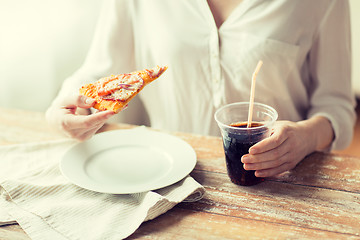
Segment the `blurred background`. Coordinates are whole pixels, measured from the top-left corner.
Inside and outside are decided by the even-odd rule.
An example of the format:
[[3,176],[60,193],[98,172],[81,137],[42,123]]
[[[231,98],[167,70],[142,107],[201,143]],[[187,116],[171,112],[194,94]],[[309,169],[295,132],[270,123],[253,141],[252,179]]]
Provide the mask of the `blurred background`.
[[[90,44],[102,1],[103,0],[0,0],[0,107],[40,111],[45,111],[56,94],[63,80],[74,72],[82,63]],[[350,0],[352,24],[353,74],[352,79],[355,93],[360,97],[360,44],[360,28],[356,23],[360,23],[360,0]]]
[[74,72],[82,63],[89,47],[100,8],[101,0],[23,0],[0,0],[0,107],[17,108],[29,110],[44,111],[56,95],[63,80]]

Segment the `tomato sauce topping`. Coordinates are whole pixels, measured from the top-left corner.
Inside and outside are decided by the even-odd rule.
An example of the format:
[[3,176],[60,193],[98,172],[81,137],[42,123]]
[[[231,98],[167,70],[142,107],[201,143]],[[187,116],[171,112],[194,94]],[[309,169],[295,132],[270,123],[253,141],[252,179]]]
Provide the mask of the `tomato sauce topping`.
[[119,75],[112,75],[109,77],[103,78],[98,81],[96,86],[98,95],[104,99],[111,100],[124,101],[126,100],[135,93],[139,91],[144,84],[144,80],[138,75],[134,74],[121,74]]

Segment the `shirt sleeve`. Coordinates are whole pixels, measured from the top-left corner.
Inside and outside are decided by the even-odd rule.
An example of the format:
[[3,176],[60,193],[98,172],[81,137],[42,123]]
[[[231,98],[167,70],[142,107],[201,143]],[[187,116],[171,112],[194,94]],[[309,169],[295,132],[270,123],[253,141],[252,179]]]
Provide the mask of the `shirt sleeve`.
[[334,0],[329,4],[328,9],[319,26],[318,31],[314,39],[313,46],[310,51],[308,61],[312,82],[309,91],[311,108],[308,113],[308,117],[319,116],[325,116],[331,123],[335,134],[335,138],[330,149],[341,149],[345,148],[351,143],[353,135],[353,129],[355,121],[355,98],[352,91],[351,80],[351,44],[349,6],[348,1],[342,0]]
[[58,98],[65,95],[77,94],[80,87],[86,83],[92,82],[102,77],[112,74],[116,74],[133,71],[134,69],[134,54],[133,33],[131,17],[132,8],[128,5],[126,0],[108,0],[103,2],[93,39],[89,50],[83,65],[73,74],[65,80],[57,97]]

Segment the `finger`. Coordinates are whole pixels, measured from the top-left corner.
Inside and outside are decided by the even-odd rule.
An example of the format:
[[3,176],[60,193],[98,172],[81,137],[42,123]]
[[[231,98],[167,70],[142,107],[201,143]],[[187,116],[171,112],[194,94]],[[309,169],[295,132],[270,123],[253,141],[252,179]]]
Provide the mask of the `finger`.
[[287,153],[282,156],[274,160],[265,161],[261,162],[251,163],[244,163],[244,165],[243,165],[245,170],[260,170],[274,168],[278,167],[287,162],[289,155],[288,153]]
[[74,108],[78,107],[83,108],[88,108],[92,107],[95,103],[95,100],[91,98],[81,95],[75,95],[62,99],[64,100],[60,103],[62,104],[64,108]]
[[273,131],[275,132],[269,137],[264,139],[250,147],[249,152],[251,154],[257,154],[269,151],[281,145],[287,139],[287,135],[284,134],[283,135],[281,130],[277,131]]
[[99,124],[103,125],[110,117],[114,115],[114,112],[110,111],[104,111],[102,112],[97,113],[90,115],[74,115],[70,114],[65,116],[63,121],[63,125],[64,129],[69,129],[67,130],[76,129],[91,129]]
[[97,112],[93,114],[88,116],[88,118],[89,116],[88,121],[100,122],[99,123],[104,121],[102,120],[106,120],[108,119],[114,115],[116,114],[112,111],[108,110],[107,111],[103,111]]
[[242,156],[241,161],[244,163],[258,163],[270,161],[278,160],[282,158],[287,154],[288,154],[291,148],[291,147],[288,146],[289,141],[285,139],[285,141],[281,143],[281,145],[269,150],[270,151],[262,152],[257,154],[253,154],[249,153]]
[[290,170],[293,168],[292,164],[288,162],[287,162],[275,168],[266,169],[262,170],[259,170],[255,171],[255,176],[260,177],[269,177],[277,175]]
[[103,125],[104,124],[99,124],[90,129],[88,129],[84,131],[84,129],[82,129],[76,132],[72,132],[74,133],[70,136],[80,141],[84,141],[90,139]]
[[70,129],[67,131],[67,135],[70,137],[75,138],[79,140],[85,140],[87,139],[96,133],[104,124],[104,122],[100,122],[98,123],[93,125],[86,128],[82,128]]

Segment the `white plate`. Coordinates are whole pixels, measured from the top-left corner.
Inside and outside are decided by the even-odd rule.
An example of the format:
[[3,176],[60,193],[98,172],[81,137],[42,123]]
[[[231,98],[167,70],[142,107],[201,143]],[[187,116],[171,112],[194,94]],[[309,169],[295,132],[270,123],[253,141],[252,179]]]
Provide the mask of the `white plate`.
[[190,145],[181,139],[171,135],[142,128],[134,128],[136,129],[110,131],[98,134],[91,139],[87,141],[77,144],[65,153],[60,163],[60,168],[63,175],[73,183],[83,188],[98,192],[117,194],[125,194],[142,192],[162,188],[177,182],[181,180],[192,171],[196,163],[196,153]]

